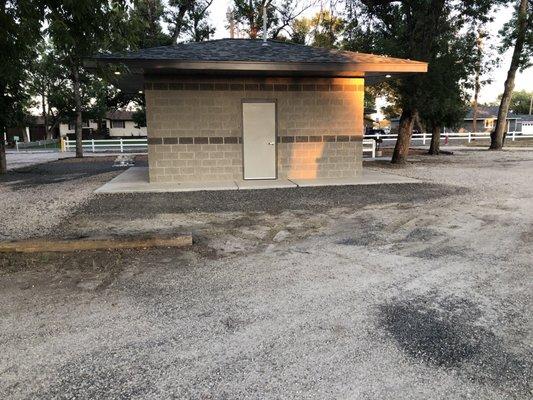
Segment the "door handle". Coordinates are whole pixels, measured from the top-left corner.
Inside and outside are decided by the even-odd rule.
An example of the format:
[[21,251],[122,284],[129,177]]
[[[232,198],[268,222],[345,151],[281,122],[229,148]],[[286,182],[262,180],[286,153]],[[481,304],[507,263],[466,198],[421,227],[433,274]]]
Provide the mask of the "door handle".
[[268,145],[275,145],[275,142],[268,142]]

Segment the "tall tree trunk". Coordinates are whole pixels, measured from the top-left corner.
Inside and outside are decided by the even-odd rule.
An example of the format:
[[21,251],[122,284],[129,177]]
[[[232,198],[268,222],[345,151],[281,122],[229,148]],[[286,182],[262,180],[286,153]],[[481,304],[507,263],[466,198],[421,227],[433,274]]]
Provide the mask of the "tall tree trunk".
[[176,43],[179,38],[182,29],[184,24],[185,16],[187,12],[194,4],[194,0],[190,0],[181,4],[178,8],[178,12],[177,12],[175,20],[173,21],[175,25],[173,30],[172,37],[173,43]]
[[409,110],[403,110],[400,118],[398,136],[394,150],[391,162],[395,164],[402,164],[406,162],[413,128],[414,122],[417,117],[418,113],[416,109]]
[[76,117],[75,127],[76,145],[76,158],[83,158],[82,135],[82,105],[81,96],[80,89],[81,91],[79,73],[78,69],[75,65],[72,69],[72,73],[74,94],[75,107]]
[[428,153],[428,154],[433,155],[438,155],[440,152],[440,138],[441,130],[440,126],[433,124],[432,127],[432,134],[430,147]]
[[478,34],[476,44],[476,53],[477,57],[475,67],[474,97],[473,106],[473,111],[472,132],[477,132],[478,107],[479,93],[481,88],[480,77],[481,73],[482,45],[482,34],[481,29],[478,29]]
[[479,71],[476,70],[475,83],[474,99],[473,104],[473,115],[472,128],[472,132],[477,132],[478,106],[478,100],[480,88],[480,82]]
[[48,112],[46,108],[45,94],[43,93],[41,94],[42,98],[42,113],[44,125],[45,133],[45,139],[50,140],[48,139],[52,139],[51,130],[50,128],[49,130],[49,123]]
[[501,100],[495,130],[491,135],[491,144],[489,149],[494,150],[501,150],[503,146],[504,134],[507,123],[507,116],[514,86],[514,82],[517,70],[520,64],[520,60],[524,45],[526,33],[527,32],[528,20],[532,16],[528,16],[528,0],[520,0],[520,3],[518,11],[516,41],[510,66],[505,83],[504,90]]
[[7,164],[5,150],[4,131],[6,130],[2,129],[0,131],[0,174],[5,174],[7,171]]

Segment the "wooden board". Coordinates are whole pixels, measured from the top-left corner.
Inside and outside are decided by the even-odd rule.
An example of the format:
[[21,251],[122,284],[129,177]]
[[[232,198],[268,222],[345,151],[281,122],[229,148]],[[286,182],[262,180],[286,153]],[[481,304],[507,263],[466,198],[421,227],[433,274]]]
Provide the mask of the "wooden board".
[[0,242],[0,253],[15,252],[22,253],[45,252],[69,252],[74,251],[97,250],[131,249],[140,248],[169,247],[182,247],[192,245],[192,234],[181,234],[179,235],[161,237],[157,236],[133,238],[99,238],[90,238],[65,240],[41,239],[36,239],[5,242]]

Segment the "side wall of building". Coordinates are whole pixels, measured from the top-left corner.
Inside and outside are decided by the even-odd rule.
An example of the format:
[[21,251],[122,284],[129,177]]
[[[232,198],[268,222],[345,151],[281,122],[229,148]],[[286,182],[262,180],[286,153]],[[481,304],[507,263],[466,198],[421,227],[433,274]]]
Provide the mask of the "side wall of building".
[[242,141],[242,102],[246,100],[275,100],[277,104],[277,160],[278,178],[299,178],[310,179],[328,177],[352,177],[361,171],[362,160],[363,114],[364,81],[360,78],[310,79],[286,79],[280,78],[258,79],[226,79],[147,76],[145,87],[149,156],[150,182],[170,182],[240,180],[243,176]]

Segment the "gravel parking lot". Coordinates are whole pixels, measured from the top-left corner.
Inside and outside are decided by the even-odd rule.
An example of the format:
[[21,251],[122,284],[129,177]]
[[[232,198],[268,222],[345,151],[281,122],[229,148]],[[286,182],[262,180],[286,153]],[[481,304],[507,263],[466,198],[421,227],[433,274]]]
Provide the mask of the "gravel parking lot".
[[55,162],[24,173],[12,173],[0,181],[1,238],[44,236],[120,235],[141,232],[193,232],[196,244],[192,248],[62,254],[0,255],[0,397],[13,399],[36,398],[227,398],[324,399],[350,398],[373,399],[528,399],[532,397],[533,340],[532,327],[533,193],[533,151],[505,152],[468,151],[440,157],[416,156],[406,168],[395,168],[384,162],[368,162],[365,166],[425,180],[423,184],[263,190],[246,192],[98,195],[91,192],[119,172],[112,167],[112,159]]

